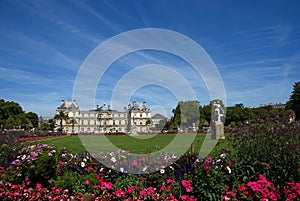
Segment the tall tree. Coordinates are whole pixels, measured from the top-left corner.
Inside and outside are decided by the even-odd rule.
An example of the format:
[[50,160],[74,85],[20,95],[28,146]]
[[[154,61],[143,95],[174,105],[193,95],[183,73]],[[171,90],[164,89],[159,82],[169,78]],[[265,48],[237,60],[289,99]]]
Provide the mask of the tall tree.
[[37,128],[38,127],[38,123],[39,119],[37,114],[32,112],[28,112],[27,114],[26,112],[26,117],[31,123],[33,127]]
[[195,100],[191,101],[180,101],[177,106],[175,110],[171,111],[174,113],[173,122],[174,123],[173,126],[179,126],[184,129],[191,128],[194,124],[197,128],[200,120],[199,102]]
[[287,109],[292,109],[295,113],[296,119],[300,120],[300,81],[299,81],[294,84],[292,93],[288,102],[287,103]]
[[69,119],[68,113],[67,115],[64,111],[59,111],[59,113],[54,116],[55,121],[56,120],[60,120],[60,129],[62,132],[63,128],[63,120],[65,120],[65,121]]

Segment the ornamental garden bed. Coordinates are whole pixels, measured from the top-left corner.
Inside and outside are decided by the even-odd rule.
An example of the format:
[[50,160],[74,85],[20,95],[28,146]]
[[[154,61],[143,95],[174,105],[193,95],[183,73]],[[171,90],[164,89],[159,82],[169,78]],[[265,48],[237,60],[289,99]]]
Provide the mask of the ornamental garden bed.
[[[270,119],[265,121],[259,121],[240,126],[233,134],[226,136],[226,141],[220,141],[211,154],[204,158],[197,153],[197,146],[201,146],[202,134],[198,135],[187,153],[180,155],[159,152],[172,138],[167,139],[166,135],[161,135],[153,141],[147,139],[150,147],[130,145],[133,149],[128,152],[125,145],[131,141],[125,136],[111,136],[111,142],[121,147],[117,152],[104,152],[97,155],[87,152],[81,142],[79,136],[70,136],[52,139],[45,139],[31,142],[17,141],[4,141],[1,146],[0,165],[0,200],[300,200],[300,185],[299,181],[300,173],[300,153],[299,149],[300,135],[300,122],[288,123],[281,119]],[[145,153],[151,154],[157,152],[155,163],[133,153],[142,153],[142,147]],[[176,159],[174,163],[164,167],[165,161]],[[140,171],[135,174],[131,173],[133,169]],[[151,167],[158,168],[150,171]]]

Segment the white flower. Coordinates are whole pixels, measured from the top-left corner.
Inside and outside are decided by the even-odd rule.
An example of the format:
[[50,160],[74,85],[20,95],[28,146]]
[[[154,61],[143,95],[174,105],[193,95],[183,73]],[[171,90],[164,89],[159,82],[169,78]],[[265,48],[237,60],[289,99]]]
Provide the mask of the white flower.
[[143,172],[145,172],[147,170],[148,166],[146,166],[143,168]]
[[161,174],[164,174],[165,172],[164,168],[163,170],[162,168],[160,171]]
[[83,161],[86,162],[88,160],[85,158],[83,158]]
[[83,162],[81,162],[81,167],[85,167],[85,163]]
[[216,162],[217,163],[221,162],[221,159],[217,159]]
[[100,172],[102,172],[104,168],[102,168],[101,167]]
[[231,170],[229,166],[225,167],[227,168],[229,174],[231,174]]
[[171,165],[170,167],[169,165],[170,169],[174,170],[174,169]]
[[225,159],[226,158],[226,154],[222,154],[219,156],[223,159]]
[[112,157],[111,160],[111,162],[115,163],[117,161],[115,157]]
[[122,172],[124,172],[124,168],[121,167],[120,170],[120,172],[124,173]]
[[21,159],[24,160],[26,158],[26,154],[24,154]]

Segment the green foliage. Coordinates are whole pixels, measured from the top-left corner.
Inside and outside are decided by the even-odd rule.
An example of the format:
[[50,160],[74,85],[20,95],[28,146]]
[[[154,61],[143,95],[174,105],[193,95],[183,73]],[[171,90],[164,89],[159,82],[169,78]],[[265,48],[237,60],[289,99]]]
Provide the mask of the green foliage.
[[193,187],[191,194],[198,200],[208,201],[221,200],[223,194],[226,186],[223,184],[228,184],[228,178],[231,178],[232,170],[228,166],[226,159],[226,155],[222,153],[221,157],[212,158],[208,158],[204,160],[196,161],[196,166],[191,173],[184,174],[184,178],[190,180]]
[[253,180],[260,174],[264,174],[268,179],[276,184],[280,187],[284,186],[284,181],[299,181],[299,175],[297,171],[300,166],[300,123],[298,122],[290,123],[286,120],[279,118],[262,120],[248,124],[244,124],[239,127],[236,133],[229,136],[229,141],[234,149],[235,156],[234,158],[237,164],[238,168],[237,174],[240,181],[247,180]]
[[174,113],[173,122],[174,122],[180,127],[184,129],[186,129],[193,126],[193,124],[194,124],[198,125],[200,117],[199,106],[199,102],[197,101],[180,101],[177,106],[175,110],[172,112]]
[[63,130],[63,125],[62,127],[64,119],[65,121],[69,119],[68,113],[67,115],[64,111],[60,110],[62,111],[58,111],[60,112],[54,116],[55,121],[56,120],[60,120],[60,127],[59,132],[62,132]]
[[146,186],[144,180],[139,176],[130,174],[128,175],[119,176],[115,181],[114,188],[114,190],[123,189],[121,190],[125,191],[130,187],[135,186],[143,188],[147,187]]
[[12,159],[8,160],[10,165],[5,175],[5,180],[14,183],[20,183],[28,181],[29,183],[25,185],[35,186],[36,183],[40,183],[45,187],[50,185],[52,180],[56,178],[56,171],[57,157],[56,150],[51,147],[47,145],[33,144],[22,144],[16,147],[14,147],[15,151]]
[[2,100],[1,98],[0,103],[0,129],[29,129],[33,127],[37,127],[38,125],[38,116],[34,113],[30,112],[25,114],[25,113],[22,108],[19,104],[12,101],[11,102]]
[[295,113],[296,117],[296,119],[300,119],[300,81],[294,84],[292,93],[288,102],[287,103],[287,107],[288,109],[292,109]]
[[[74,194],[75,192],[79,192],[83,193],[87,192],[91,192],[95,191],[92,187],[98,184],[97,175],[96,173],[82,174],[80,174],[72,172],[66,171],[62,176],[58,176],[56,180],[54,181],[54,185],[59,188],[64,189],[68,189],[68,190],[70,194]],[[84,182],[88,181],[89,183],[88,185]]]

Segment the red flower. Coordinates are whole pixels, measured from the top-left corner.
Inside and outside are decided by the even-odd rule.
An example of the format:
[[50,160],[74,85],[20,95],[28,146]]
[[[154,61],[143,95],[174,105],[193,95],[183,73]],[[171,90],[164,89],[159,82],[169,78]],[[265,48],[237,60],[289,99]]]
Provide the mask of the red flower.
[[237,190],[240,191],[245,191],[246,189],[246,187],[244,186],[238,186]]
[[88,185],[90,184],[89,180],[85,180],[85,184]]
[[204,164],[203,167],[204,170],[206,171],[210,171],[210,169],[211,169],[209,165]]
[[89,166],[87,168],[88,171],[93,171],[93,168]]

